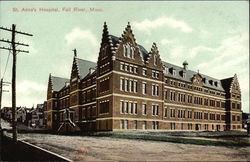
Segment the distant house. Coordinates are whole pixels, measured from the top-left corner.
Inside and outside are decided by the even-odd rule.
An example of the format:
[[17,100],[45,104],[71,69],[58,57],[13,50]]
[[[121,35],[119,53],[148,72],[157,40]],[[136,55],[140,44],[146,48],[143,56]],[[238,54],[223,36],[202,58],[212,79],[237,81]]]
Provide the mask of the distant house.
[[44,113],[45,104],[37,104],[37,105],[36,109],[31,110],[31,126],[34,127],[40,127],[40,128],[45,126]]
[[26,119],[27,109],[26,107],[18,107],[17,110],[17,122],[25,123]]
[[12,118],[12,108],[10,107],[3,107],[1,111],[1,115],[3,119],[7,120],[11,120]]
[[250,113],[243,113],[242,116],[242,128],[247,129],[247,123],[250,123]]
[[[44,104],[39,104],[38,103],[37,108],[17,107],[16,115],[17,119],[17,122],[22,123],[28,126],[33,127],[44,127],[45,123],[44,116]],[[4,107],[2,110],[1,114],[2,118],[9,121],[12,120],[12,107]]]

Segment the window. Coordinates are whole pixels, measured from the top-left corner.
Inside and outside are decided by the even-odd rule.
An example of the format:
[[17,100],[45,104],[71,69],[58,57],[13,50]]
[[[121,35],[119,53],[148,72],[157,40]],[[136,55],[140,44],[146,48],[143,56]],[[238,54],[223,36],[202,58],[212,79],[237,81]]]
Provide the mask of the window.
[[188,118],[191,119],[192,117],[192,111],[188,111]]
[[159,129],[159,122],[157,121],[152,121],[152,129],[156,129],[155,130]]
[[216,101],[216,107],[220,107],[220,101]]
[[142,128],[143,130],[147,129],[147,122],[146,121],[142,121]]
[[221,120],[225,121],[225,115],[221,115]]
[[152,88],[152,95],[154,96],[158,96],[159,94],[159,86],[158,85],[154,85],[153,83]]
[[168,100],[168,91],[166,89],[165,94],[165,100]]
[[208,124],[205,124],[205,130],[208,130]]
[[216,120],[220,120],[220,114],[217,114],[216,116]]
[[188,130],[192,130],[192,123],[188,123]]
[[[100,92],[104,92],[109,90],[109,78],[105,78],[105,79],[100,80]],[[120,89],[122,85],[121,83],[120,87]],[[122,82],[122,80],[119,81]]]
[[221,102],[221,107],[224,108],[225,108],[225,102]]
[[175,92],[174,91],[170,91],[170,100],[173,101],[175,100]]
[[208,113],[204,113],[204,119],[207,120],[208,120]]
[[175,109],[170,109],[170,117],[175,117]]
[[154,64],[156,67],[157,63],[157,57],[158,56],[154,55]]
[[123,62],[120,62],[120,70],[124,70],[123,71],[125,70],[125,66]]
[[188,103],[192,103],[192,96],[190,95],[188,95]]
[[215,100],[210,100],[210,106],[213,106],[214,108],[215,104]]
[[157,105],[152,105],[152,114],[153,116],[157,116],[159,112],[159,106]]
[[137,114],[137,103],[133,103],[133,113],[136,114]]
[[169,109],[165,108],[164,111],[164,117],[167,117],[168,115],[168,111],[167,110]]
[[241,109],[241,108],[240,104],[237,104],[237,109]]
[[142,75],[146,76],[147,74],[147,70],[148,69],[144,68],[142,70]]
[[124,104],[124,102],[122,101],[120,101],[120,113],[123,113],[121,114],[125,113]]
[[183,78],[186,78],[186,72],[183,72]]
[[126,113],[133,114],[137,114],[137,103],[135,102],[130,101],[132,102],[130,102],[121,100],[120,103],[120,113],[122,114]]
[[175,130],[175,123],[170,123],[170,126],[171,130]]
[[147,111],[146,104],[142,104],[142,114],[145,115],[147,114]]
[[202,112],[194,112],[194,119],[202,119]]
[[232,121],[235,121],[235,115],[232,115]]
[[137,129],[138,125],[137,127],[137,120],[134,120],[134,129]]
[[130,58],[134,59],[134,47],[130,47],[132,46],[128,43],[124,45],[123,44],[123,49],[124,57]]
[[204,105],[208,106],[208,99],[206,98],[204,98]]
[[125,129],[125,124],[124,120],[120,120],[120,129]]
[[164,74],[168,74],[169,68],[168,67],[164,67]]
[[136,93],[137,91],[137,81],[135,80],[130,80],[122,78],[120,78],[120,90],[123,91],[127,91]]
[[124,129],[128,129],[128,120],[124,120]]
[[177,70],[173,69],[173,76],[176,76],[176,71]]
[[232,108],[235,109],[235,103],[232,103]]
[[142,94],[146,94],[147,92],[147,85],[144,81],[142,84]]
[[210,120],[215,120],[215,114],[211,114],[210,112]]
[[100,104],[100,114],[104,113],[108,113],[109,111],[109,100],[104,100],[106,101],[101,101]]

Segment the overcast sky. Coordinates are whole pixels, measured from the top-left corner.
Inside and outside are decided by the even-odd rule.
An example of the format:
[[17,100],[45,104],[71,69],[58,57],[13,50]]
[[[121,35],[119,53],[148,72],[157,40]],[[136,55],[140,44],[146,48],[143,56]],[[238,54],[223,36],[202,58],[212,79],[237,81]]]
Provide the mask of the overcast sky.
[[[22,53],[18,54],[17,69],[17,106],[26,106],[30,107],[46,100],[47,86],[49,73],[57,76],[69,78],[70,74],[73,57],[72,49],[77,47],[78,53],[77,57],[96,62],[99,51],[103,25],[106,20],[109,29],[109,33],[120,37],[128,22],[130,22],[138,44],[142,45],[149,51],[154,41],[157,44],[162,60],[181,66],[183,61],[187,60],[189,64],[189,69],[220,79],[231,77],[236,73],[238,77],[242,94],[243,111],[249,112],[249,7],[249,1],[237,1],[233,2],[227,1],[209,1],[199,2],[195,1],[189,2],[180,1],[152,2],[130,2],[126,1],[114,2],[52,2],[46,1],[34,2],[30,1],[22,2],[0,1],[0,25],[6,27],[10,27],[13,23],[17,24],[17,29],[25,32],[32,33],[34,37],[29,37],[21,35],[17,35],[18,41],[30,44],[30,48],[24,47],[18,47],[31,52],[28,54]],[[0,56],[1,60],[1,75],[3,73],[8,54],[8,52],[1,50]],[[11,106],[11,92],[3,94],[3,106]],[[5,75],[5,81],[11,81],[11,77],[12,55]],[[0,31],[0,38],[11,38],[10,32]],[[39,11],[40,8],[58,8],[58,12],[53,12]],[[86,10],[82,12],[76,12],[72,10],[76,7]],[[24,8],[34,9],[28,12],[20,11]],[[89,12],[89,8],[94,8],[98,11]],[[71,11],[63,11],[63,8],[71,8]],[[6,44],[1,42],[0,46],[6,46]],[[12,11],[16,7],[19,11]],[[10,90],[10,87],[4,87]]]

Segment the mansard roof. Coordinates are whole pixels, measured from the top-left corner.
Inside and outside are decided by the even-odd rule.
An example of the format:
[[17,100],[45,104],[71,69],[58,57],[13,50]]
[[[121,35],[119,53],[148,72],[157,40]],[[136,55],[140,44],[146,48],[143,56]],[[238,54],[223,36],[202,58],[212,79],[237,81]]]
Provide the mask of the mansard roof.
[[91,68],[95,68],[97,65],[97,63],[85,60],[78,58],[76,58],[76,61],[78,70],[80,77],[80,79],[84,78],[89,72],[90,67]]
[[64,78],[53,76],[51,76],[51,80],[52,86],[53,91],[60,91],[66,84],[67,83],[71,80],[68,80],[70,79]]
[[[192,78],[197,74],[197,72],[190,70],[186,70],[182,67],[175,65],[162,61],[163,65],[169,68],[170,69],[172,68],[176,70],[176,75],[174,75],[169,72],[166,74],[167,73],[163,74],[168,77],[180,80],[187,82],[192,82]],[[221,80],[213,78],[209,76],[199,73],[199,74],[201,77],[206,79],[208,81],[203,82],[204,87],[210,88],[222,91],[224,91],[224,86],[222,86]],[[186,71],[186,75],[187,76],[183,77],[180,74],[181,71]],[[217,82],[217,86],[214,84],[210,84],[209,81],[212,80],[213,82]]]

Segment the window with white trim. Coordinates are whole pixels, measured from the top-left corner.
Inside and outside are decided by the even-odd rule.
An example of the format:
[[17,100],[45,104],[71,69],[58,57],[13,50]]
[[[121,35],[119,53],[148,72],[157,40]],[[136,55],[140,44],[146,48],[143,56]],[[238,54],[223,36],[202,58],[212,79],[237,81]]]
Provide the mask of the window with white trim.
[[147,114],[147,105],[146,104],[142,104],[142,114],[145,115]]
[[143,82],[142,85],[142,94],[146,94],[147,92],[147,86],[146,82]]
[[152,116],[157,116],[159,113],[159,106],[157,105],[152,105]]

